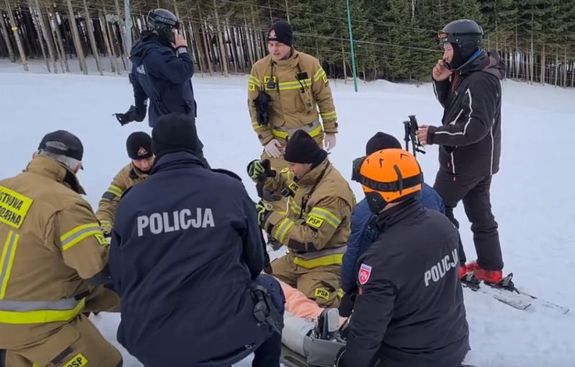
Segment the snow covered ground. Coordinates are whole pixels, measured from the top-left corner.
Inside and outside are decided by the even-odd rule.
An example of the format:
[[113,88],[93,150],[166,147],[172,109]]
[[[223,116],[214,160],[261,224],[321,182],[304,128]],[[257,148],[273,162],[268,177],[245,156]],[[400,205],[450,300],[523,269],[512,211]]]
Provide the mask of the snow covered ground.
[[[567,315],[519,311],[488,297],[465,290],[465,299],[471,331],[472,350],[468,357],[469,362],[482,367],[546,366],[563,367],[575,365],[575,295],[570,276],[575,266],[575,201],[572,196],[575,154],[572,145],[573,134],[570,129],[575,125],[575,90],[505,81],[504,88],[503,134],[501,171],[494,179],[492,194],[494,212],[499,223],[506,270],[515,274],[516,282],[536,295],[571,308],[573,312]],[[131,132],[139,130],[150,131],[146,122],[120,126],[111,113],[125,111],[132,102],[132,92],[126,76],[60,75],[21,72],[21,68],[3,61],[0,65],[0,144],[2,155],[0,162],[0,178],[14,175],[24,168],[44,133],[64,128],[78,135],[85,144],[84,170],[79,175],[88,194],[87,198],[94,207],[115,173],[128,162],[125,150],[125,139]],[[421,123],[438,124],[442,111],[434,98],[431,85],[415,86],[378,81],[359,85],[360,93],[354,93],[352,83],[332,81],[340,127],[337,145],[330,158],[346,178],[351,176],[351,160],[363,154],[365,141],[379,130],[403,137],[403,121],[411,114],[415,114]],[[198,75],[193,78],[196,97],[199,104],[197,126],[205,147],[205,153],[212,166],[234,170],[243,177],[249,192],[255,198],[255,192],[245,172],[245,165],[259,155],[261,149],[251,127],[246,107],[247,77],[203,77]],[[432,146],[426,155],[418,155],[428,182],[433,183],[437,166],[437,148]],[[100,329],[114,343],[119,315],[104,314],[95,318]],[[471,231],[462,209],[458,208],[457,214],[462,226],[462,237],[470,259],[474,257]],[[124,352],[126,367],[140,366],[138,361]],[[353,182],[352,187],[360,198],[362,189]],[[248,361],[238,365],[249,366]]]

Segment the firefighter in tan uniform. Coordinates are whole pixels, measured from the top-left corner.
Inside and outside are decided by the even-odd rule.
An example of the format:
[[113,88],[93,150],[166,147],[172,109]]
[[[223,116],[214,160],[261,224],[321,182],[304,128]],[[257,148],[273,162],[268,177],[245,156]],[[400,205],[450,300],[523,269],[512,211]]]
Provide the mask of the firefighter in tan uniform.
[[45,136],[31,162],[20,175],[0,181],[0,365],[14,367],[84,367],[120,367],[122,360],[119,351],[106,341],[83,312],[116,311],[120,305],[116,294],[102,287],[94,288],[88,281],[103,272],[107,262],[108,246],[90,206],[81,196],[84,192],[75,174],[81,167],[83,148],[79,139],[66,131],[59,130]]
[[341,293],[339,289],[342,259],[350,231],[350,220],[352,209],[355,204],[355,198],[347,182],[328,160],[326,151],[321,149],[309,134],[300,130],[293,135],[286,147],[285,158],[289,163],[289,168],[277,173],[271,170],[267,161],[254,160],[248,166],[248,172],[252,178],[258,182],[260,192],[265,200],[268,195],[281,194],[288,197],[288,212],[282,214],[266,205],[257,204],[258,218],[263,229],[277,241],[288,248],[288,253],[271,263],[273,275],[296,288],[323,307],[338,305]]
[[96,214],[103,231],[106,236],[110,235],[117,208],[124,192],[133,186],[145,180],[148,176],[154,161],[151,144],[151,138],[146,132],[134,132],[128,136],[126,143],[126,147],[128,155],[131,159],[131,163],[122,168],[116,175],[108,188],[102,195]]
[[293,34],[291,26],[286,21],[278,21],[272,25],[268,33],[268,55],[255,63],[252,68],[248,84],[248,103],[252,126],[264,148],[261,158],[270,160],[272,168],[278,171],[288,166],[283,155],[288,138],[297,130],[302,129],[308,132],[320,146],[330,150],[336,145],[337,117],[327,76],[316,57],[295,50],[292,46],[293,42]]

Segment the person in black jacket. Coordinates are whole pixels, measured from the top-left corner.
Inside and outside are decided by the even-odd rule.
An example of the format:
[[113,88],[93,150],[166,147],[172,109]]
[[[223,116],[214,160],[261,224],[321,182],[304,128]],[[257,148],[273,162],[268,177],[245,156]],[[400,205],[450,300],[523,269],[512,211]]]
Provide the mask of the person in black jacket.
[[490,189],[492,177],[499,169],[501,142],[501,80],[504,76],[505,68],[498,55],[485,52],[480,47],[484,32],[477,23],[471,20],[463,19],[448,23],[439,35],[444,47],[444,56],[433,69],[433,83],[436,96],[444,109],[441,127],[422,125],[416,135],[422,144],[440,144],[439,155],[440,168],[437,175],[434,188],[443,198],[446,208],[446,214],[458,228],[459,225],[453,214],[454,207],[462,201],[472,229],[477,257],[477,261],[465,265],[465,254],[460,252],[461,267],[460,274],[463,278],[467,272],[473,272],[478,279],[493,283],[499,283],[502,279],[503,262],[497,224],[491,210],[490,197]]
[[279,367],[284,300],[279,283],[271,277],[260,274],[264,265],[264,246],[254,206],[239,178],[234,173],[210,170],[197,156],[196,131],[190,116],[171,114],[160,118],[152,133],[152,147],[156,159],[149,178],[125,193],[119,205],[112,232],[109,266],[114,288],[122,297],[121,311],[122,317],[118,332],[118,341],[147,367],[230,366],[254,351],[253,367]]
[[361,184],[371,211],[377,215],[376,225],[380,235],[360,258],[357,282],[358,292],[353,313],[350,320],[346,348],[339,352],[336,367],[456,367],[460,365],[469,349],[468,329],[461,285],[457,274],[458,258],[458,232],[446,216],[436,211],[424,208],[415,196],[420,192],[423,181],[421,170],[413,155],[401,149],[384,149],[362,158],[354,168],[354,179]]
[[[130,57],[132,68],[129,78],[133,88],[135,103],[126,113],[116,113],[117,120],[123,125],[135,121],[143,121],[146,116],[147,100],[149,99],[148,121],[151,128],[155,127],[160,117],[166,114],[173,113],[187,114],[195,118],[197,110],[191,79],[194,73],[194,64],[187,47],[187,41],[179,31],[179,22],[176,16],[168,10],[159,8],[150,11],[148,15],[148,24],[149,30],[143,31],[140,38],[132,48]],[[198,146],[203,147],[200,141]]]

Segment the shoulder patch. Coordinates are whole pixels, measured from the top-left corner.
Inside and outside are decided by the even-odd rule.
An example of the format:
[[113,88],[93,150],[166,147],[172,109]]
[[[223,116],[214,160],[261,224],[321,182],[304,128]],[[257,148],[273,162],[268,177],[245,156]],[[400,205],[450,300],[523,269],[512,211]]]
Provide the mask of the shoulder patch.
[[359,270],[358,275],[358,280],[360,284],[361,285],[365,285],[368,281],[371,275],[372,269],[372,267],[366,264],[362,263]]

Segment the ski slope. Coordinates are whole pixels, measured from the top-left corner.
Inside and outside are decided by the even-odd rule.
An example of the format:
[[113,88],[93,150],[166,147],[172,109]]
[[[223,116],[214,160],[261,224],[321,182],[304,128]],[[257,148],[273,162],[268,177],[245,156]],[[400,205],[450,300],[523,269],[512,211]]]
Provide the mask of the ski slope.
[[[472,349],[466,361],[481,367],[565,367],[575,365],[575,294],[570,277],[575,267],[575,202],[571,193],[575,176],[571,129],[575,124],[575,90],[506,81],[503,88],[502,151],[501,171],[493,179],[492,200],[494,213],[499,223],[506,271],[515,273],[516,283],[536,295],[571,308],[573,313],[565,315],[515,310],[491,298],[465,290],[465,300],[470,328]],[[111,113],[125,111],[133,101],[127,76],[109,76],[54,75],[42,73],[22,73],[20,68],[3,60],[0,64],[0,143],[1,151],[0,178],[15,175],[25,167],[43,135],[57,129],[66,129],[81,137],[85,147],[84,170],[78,175],[94,208],[115,173],[128,162],[125,150],[125,139],[131,132],[139,130],[150,131],[146,122],[120,126]],[[351,160],[363,154],[365,142],[379,129],[403,139],[403,121],[411,114],[416,114],[420,123],[438,124],[443,111],[435,100],[431,85],[416,86],[379,81],[359,84],[359,93],[354,93],[352,83],[331,81],[340,125],[337,144],[330,158],[345,177],[351,177]],[[212,166],[230,169],[241,175],[251,195],[256,198],[255,190],[245,171],[246,163],[259,156],[261,149],[250,125],[246,99],[247,76],[213,77],[196,75],[193,80],[198,106],[197,128],[205,146],[205,154]],[[430,146],[425,155],[418,155],[428,183],[433,183],[437,167],[437,146]],[[103,314],[93,318],[107,338],[114,342],[119,315]],[[456,214],[460,220],[462,237],[469,258],[474,259],[472,235],[462,209],[458,208]],[[126,367],[142,366],[123,350]],[[362,197],[360,185],[351,183],[358,198]],[[249,362],[243,361],[238,366],[250,366]]]

